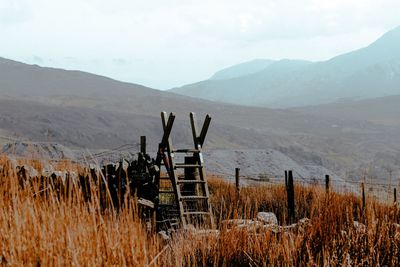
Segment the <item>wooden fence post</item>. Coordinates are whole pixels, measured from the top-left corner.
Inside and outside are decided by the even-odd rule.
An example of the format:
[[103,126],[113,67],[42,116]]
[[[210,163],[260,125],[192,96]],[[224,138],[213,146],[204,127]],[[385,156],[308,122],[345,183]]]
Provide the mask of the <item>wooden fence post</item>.
[[292,223],[295,219],[295,210],[294,191],[294,186],[293,175],[291,170],[289,170],[288,173],[288,184],[287,191],[288,209],[288,214],[289,222]]
[[289,171],[285,170],[285,187],[287,191],[288,185],[288,172]]
[[395,186],[394,189],[394,203],[397,203],[397,191]]
[[146,136],[141,136],[140,139],[140,152],[144,154],[146,154]]
[[240,190],[240,168],[235,168],[235,183],[237,195],[239,196]]
[[325,175],[325,185],[326,193],[329,193],[330,179],[329,175]]
[[366,205],[365,189],[364,183],[361,184],[362,188],[362,206],[363,210],[365,209]]

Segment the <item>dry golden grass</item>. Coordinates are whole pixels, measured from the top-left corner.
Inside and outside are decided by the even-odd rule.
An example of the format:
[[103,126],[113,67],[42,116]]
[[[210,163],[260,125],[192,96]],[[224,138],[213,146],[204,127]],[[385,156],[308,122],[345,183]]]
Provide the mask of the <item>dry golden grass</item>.
[[[73,188],[69,198],[58,198],[57,193],[48,189],[44,195],[39,192],[39,185],[35,184],[22,190],[18,183],[17,175],[6,158],[1,158],[0,163],[3,167],[0,178],[0,261],[14,266],[28,265],[59,266],[82,265],[86,266],[117,265],[144,266],[150,263],[160,249],[160,245],[155,235],[147,233],[145,229],[138,219],[133,200],[126,200],[128,204],[120,214],[111,211],[105,214],[101,213],[98,199],[94,197],[92,203],[86,203],[77,188]],[[37,169],[41,167],[39,162],[31,162]]]
[[[209,259],[216,258],[220,259],[220,263],[231,263],[257,266],[270,265],[338,265],[398,266],[400,254],[400,234],[397,224],[400,218],[397,205],[390,206],[381,204],[372,200],[368,201],[365,211],[362,207],[361,199],[351,194],[338,194],[334,193],[326,194],[322,188],[297,186],[295,190],[296,214],[298,219],[306,217],[311,219],[311,227],[296,231],[274,234],[268,231],[258,234],[247,231],[222,231],[219,239],[212,244],[203,244],[198,247],[200,256],[205,253]],[[276,213],[280,224],[286,224],[286,192],[283,186],[258,186],[243,188],[238,198],[234,186],[216,180],[210,182],[213,199],[213,205],[216,216],[221,220],[227,218],[254,218],[258,211],[271,211]],[[365,231],[352,225],[355,220],[366,225]]]
[[[276,214],[281,225],[286,225],[286,192],[283,186],[276,185],[244,187],[238,196],[233,185],[218,179],[210,179],[209,183],[214,213],[220,231],[219,235],[212,234],[200,235],[190,231],[181,231],[174,234],[172,240],[166,244],[155,233],[147,230],[140,221],[134,200],[126,198],[124,208],[117,214],[112,208],[102,213],[95,191],[91,203],[84,202],[80,191],[75,187],[71,187],[66,197],[58,197],[57,193],[49,189],[44,192],[39,192],[39,185],[25,186],[23,190],[18,182],[14,167],[8,159],[3,157],[0,161],[0,263],[15,266],[25,265],[62,266],[107,266],[111,265],[124,266],[206,266],[265,266],[276,265],[295,266],[332,265],[398,266],[400,254],[400,238],[398,225],[400,218],[397,206],[385,205],[369,199],[365,211],[358,197],[348,194],[325,193],[321,188],[295,186],[297,220],[306,216],[311,219],[311,226],[290,231],[275,233],[271,231],[245,230],[236,228],[228,229],[221,224],[222,220],[233,218],[255,218],[257,211],[271,211]],[[78,172],[80,167],[66,162],[57,167]],[[33,161],[22,162],[29,164],[40,170],[43,164]],[[353,220],[365,224],[365,229],[353,227]]]

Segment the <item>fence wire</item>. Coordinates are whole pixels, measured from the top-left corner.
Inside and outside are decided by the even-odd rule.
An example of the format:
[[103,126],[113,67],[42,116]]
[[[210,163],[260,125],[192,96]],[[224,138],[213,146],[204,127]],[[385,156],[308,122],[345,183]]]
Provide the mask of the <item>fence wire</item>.
[[[330,190],[338,192],[351,192],[361,194],[362,185],[364,185],[364,189],[366,194],[375,196],[382,199],[384,198],[393,199],[394,197],[394,192],[392,191],[400,187],[400,179],[392,180],[392,183],[387,183],[364,180],[355,181],[351,180],[334,179],[330,175],[329,186]],[[276,177],[258,178],[266,173],[246,173],[239,175],[239,183],[242,185],[247,185],[248,181],[255,182],[254,184],[267,185],[285,185],[285,177],[283,173],[281,177],[275,176]],[[311,186],[319,186],[324,187],[326,186],[326,182],[325,178],[309,178],[309,179],[302,177],[295,172],[293,177],[295,185],[296,184]],[[235,172],[229,172],[217,170],[213,170],[212,172],[208,172],[208,174],[226,179],[235,182],[236,176]]]
[[[331,176],[330,187],[336,191],[348,191],[348,189],[352,189],[354,191],[359,191],[363,183],[365,190],[369,192],[378,190],[386,192],[390,195],[389,189],[393,189],[400,186],[400,179],[394,180],[390,183],[379,182],[364,180],[355,181],[351,180],[335,179]],[[92,153],[88,151],[72,160],[68,159],[70,161],[76,163],[88,162],[93,161],[98,162],[98,160],[114,156],[118,156],[118,153],[127,152],[135,154],[129,151],[139,151],[140,146],[139,142],[125,144],[96,153]],[[239,175],[239,180],[244,181],[252,181],[265,184],[279,184],[281,185],[285,183],[284,175],[280,176],[268,176],[267,173],[247,173]],[[322,178],[310,177],[312,178],[305,177],[293,170],[295,184],[300,184],[314,186],[316,185],[321,186],[325,186],[325,179],[321,177]],[[235,171],[229,172],[221,170],[214,170],[208,173],[208,174],[226,179],[231,181],[235,181]],[[42,160],[53,162],[59,162],[67,160],[65,159],[47,158],[42,158]],[[35,143],[41,150],[46,151],[46,144]],[[23,142],[29,144],[33,143],[29,141],[24,141],[10,138],[11,141],[18,142]],[[16,158],[24,159],[24,157],[11,153]]]

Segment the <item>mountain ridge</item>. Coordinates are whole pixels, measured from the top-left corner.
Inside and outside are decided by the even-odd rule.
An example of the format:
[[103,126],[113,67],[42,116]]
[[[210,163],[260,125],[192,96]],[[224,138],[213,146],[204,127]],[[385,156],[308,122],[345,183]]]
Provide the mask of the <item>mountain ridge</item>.
[[371,44],[363,48],[337,56],[325,61],[309,62],[298,68],[294,68],[293,63],[298,61],[292,60],[286,61],[292,63],[287,66],[278,68],[276,64],[283,61],[276,61],[261,71],[246,75],[238,76],[232,79],[218,80],[207,80],[171,89],[172,92],[205,99],[222,101],[230,103],[253,106],[259,106],[276,108],[315,105],[335,102],[343,98],[369,98],[400,94],[400,89],[398,85],[400,81],[400,26],[387,33]]
[[249,61],[228,67],[217,72],[208,79],[211,80],[221,80],[233,78],[255,73],[262,70],[275,62],[274,60],[264,59],[255,59],[250,61]]

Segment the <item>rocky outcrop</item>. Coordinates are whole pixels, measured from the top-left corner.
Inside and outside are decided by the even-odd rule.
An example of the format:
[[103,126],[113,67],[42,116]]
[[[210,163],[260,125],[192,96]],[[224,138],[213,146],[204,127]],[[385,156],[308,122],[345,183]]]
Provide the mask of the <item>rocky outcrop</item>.
[[278,225],[278,221],[276,215],[271,212],[259,212],[254,220],[248,219],[236,219],[226,220],[222,221],[222,226],[229,230],[234,228],[237,229],[242,229],[248,231],[257,231],[255,232],[270,231],[276,233],[282,233],[290,231],[294,231],[303,232],[306,228],[311,226],[310,219],[306,218],[300,219],[297,223],[286,226],[282,226]]

